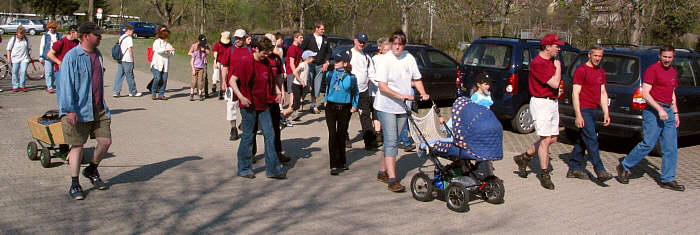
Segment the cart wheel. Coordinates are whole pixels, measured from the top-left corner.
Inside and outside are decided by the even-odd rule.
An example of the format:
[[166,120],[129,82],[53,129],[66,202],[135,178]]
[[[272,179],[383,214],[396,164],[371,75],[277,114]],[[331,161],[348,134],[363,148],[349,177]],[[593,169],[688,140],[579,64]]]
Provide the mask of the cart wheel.
[[421,172],[419,172],[412,177],[411,184],[411,191],[414,198],[419,201],[426,202],[432,201],[434,198],[433,191],[434,193],[434,188],[432,180],[428,176]]
[[38,160],[37,155],[38,157],[37,149],[38,151],[37,145],[34,141],[30,141],[27,146],[27,153],[29,160],[36,161],[34,160]]
[[51,161],[51,157],[50,150],[47,148],[42,148],[42,149],[40,153],[40,162],[43,167],[46,168],[50,167]]
[[464,186],[459,183],[454,182],[450,183],[446,190],[445,197],[446,204],[449,209],[456,212],[465,212],[469,211],[469,203],[470,193]]
[[504,200],[505,189],[504,188],[503,181],[498,178],[494,176],[495,177],[490,177],[485,180],[486,184],[483,190],[484,196],[487,202],[494,204],[503,204]]

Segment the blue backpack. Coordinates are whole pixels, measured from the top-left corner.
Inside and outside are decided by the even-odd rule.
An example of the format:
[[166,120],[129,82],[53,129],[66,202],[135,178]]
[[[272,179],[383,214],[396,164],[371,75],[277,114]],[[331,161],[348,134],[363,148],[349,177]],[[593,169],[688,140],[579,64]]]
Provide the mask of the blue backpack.
[[112,51],[112,57],[114,60],[121,61],[124,55],[122,52],[121,47],[121,42],[127,37],[124,37],[121,39],[113,46]]

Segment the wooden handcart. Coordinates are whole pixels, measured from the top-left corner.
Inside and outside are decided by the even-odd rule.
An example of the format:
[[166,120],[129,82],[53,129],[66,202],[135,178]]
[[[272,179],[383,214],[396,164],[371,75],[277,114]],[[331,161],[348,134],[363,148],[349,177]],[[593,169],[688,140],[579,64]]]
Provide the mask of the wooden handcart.
[[[66,160],[69,150],[69,145],[65,143],[61,122],[58,122],[47,125],[40,123],[39,120],[43,115],[38,115],[28,119],[27,122],[31,133],[35,141],[30,141],[27,145],[27,154],[29,159],[33,161],[36,160],[40,160],[41,165],[45,168],[51,167],[51,158],[58,158]],[[41,149],[37,148],[41,145]]]

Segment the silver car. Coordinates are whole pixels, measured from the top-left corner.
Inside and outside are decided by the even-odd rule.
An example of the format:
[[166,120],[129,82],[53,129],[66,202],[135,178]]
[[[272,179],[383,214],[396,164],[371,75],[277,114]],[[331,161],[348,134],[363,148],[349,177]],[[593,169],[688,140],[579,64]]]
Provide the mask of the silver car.
[[30,35],[35,35],[38,33],[44,32],[45,28],[41,20],[31,19],[17,19],[12,21],[8,24],[0,25],[0,34],[11,33],[15,33],[19,26],[23,26]]

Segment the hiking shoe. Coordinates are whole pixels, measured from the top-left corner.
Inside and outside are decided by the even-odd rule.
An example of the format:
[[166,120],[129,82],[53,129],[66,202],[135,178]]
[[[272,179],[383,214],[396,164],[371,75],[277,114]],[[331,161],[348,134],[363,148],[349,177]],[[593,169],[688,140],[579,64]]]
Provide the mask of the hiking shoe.
[[389,178],[388,173],[384,172],[381,174],[377,174],[377,181],[385,183],[389,183]]
[[[121,95],[118,93],[114,93],[113,96],[115,98],[117,98]],[[48,90],[48,89],[47,88],[47,90]]]
[[406,188],[404,187],[406,186],[401,185],[399,181],[388,182],[388,190],[398,193],[399,192],[404,192]]
[[21,88],[19,89],[23,92],[27,92],[27,89],[25,88]]
[[584,180],[589,180],[589,176],[582,170],[577,170],[569,169],[566,176],[568,178],[576,178]]
[[684,186],[679,184],[674,180],[675,181],[666,182],[662,182],[659,184],[661,188],[668,189],[676,191],[685,191],[685,187]]
[[129,93],[131,94],[128,94],[129,97],[141,97],[143,94],[140,92],[138,92],[134,94]]
[[518,166],[518,175],[522,178],[527,178],[528,173],[527,171],[527,167],[533,156],[530,156],[526,154],[528,153],[524,153],[519,155],[518,155],[513,158],[515,162]]
[[158,98],[157,99],[157,94],[152,94],[151,97],[152,100],[157,100]]
[[320,114],[320,112],[318,108],[314,107],[312,112],[315,114]]
[[194,101],[194,96],[195,95],[191,94],[189,96],[189,101]]
[[597,173],[597,180],[600,182],[604,182],[609,180],[613,178],[613,177],[609,172],[605,171],[600,171],[602,172]]
[[339,174],[342,170],[339,168],[331,168],[330,173],[330,175],[335,175],[333,176],[339,175]]
[[617,169],[618,175],[617,180],[622,184],[628,184],[629,182],[630,172],[624,169],[624,168],[621,163],[617,166]]
[[108,188],[106,184],[101,180],[98,170],[96,168],[95,170],[91,172],[87,172],[87,168],[84,168],[82,173],[84,177],[88,178],[95,188],[96,188],[100,190],[104,190]]
[[71,187],[69,189],[69,194],[72,199],[77,200],[83,200],[84,198],[84,194],[80,185],[78,184],[74,184],[76,185],[71,185]]
[[544,172],[539,175],[540,181],[542,187],[550,190],[554,190],[555,187],[552,181],[551,180],[550,172],[548,170],[544,170],[542,171]]
[[267,177],[273,179],[282,180],[287,179],[286,175],[286,171],[285,173],[281,173],[277,175],[273,176],[269,176]]
[[204,101],[206,97],[206,95],[204,95],[200,94],[199,97],[199,101]]
[[286,163],[292,160],[291,159],[291,158],[281,153],[278,153],[278,158],[281,163]]
[[241,176],[241,177],[249,179],[253,179],[256,178],[255,174],[250,173],[250,174],[245,175]]
[[231,141],[234,141],[240,139],[240,137],[236,128],[234,126],[232,129],[231,127],[230,136],[229,140]]

